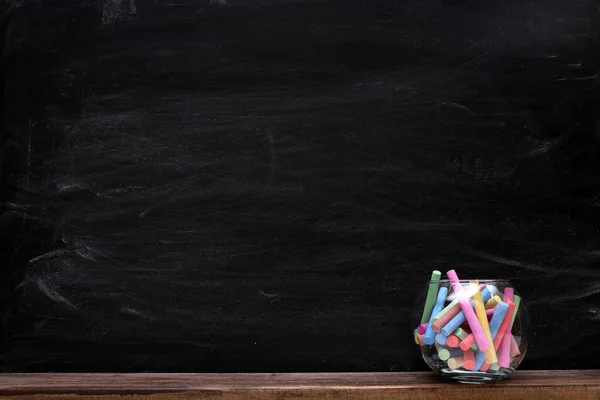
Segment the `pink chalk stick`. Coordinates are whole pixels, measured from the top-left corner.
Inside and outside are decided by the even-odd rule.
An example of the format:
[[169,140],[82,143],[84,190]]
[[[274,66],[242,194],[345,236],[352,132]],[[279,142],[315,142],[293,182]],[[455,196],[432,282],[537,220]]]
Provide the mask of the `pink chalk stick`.
[[504,302],[508,303],[510,308],[509,309],[510,317],[505,317],[508,321],[507,326],[505,330],[504,335],[500,340],[501,340],[498,350],[498,366],[505,368],[509,368],[510,364],[512,340],[512,336],[511,332],[512,326],[512,314],[515,308],[513,301],[514,301],[514,289],[507,286],[504,290]]
[[485,363],[485,360],[484,362],[480,368],[479,371],[485,372],[490,368],[490,364]]
[[422,324],[417,327],[417,330],[419,334],[424,334],[426,331],[428,324],[426,323],[424,324]]
[[510,358],[511,336],[510,332],[509,332],[504,335],[498,353],[498,366],[505,368],[509,368],[510,362]]
[[496,307],[494,307],[492,308],[484,310],[486,311],[486,316],[488,317],[492,317],[494,313]]
[[504,297],[503,301],[507,303],[510,301],[514,301],[514,289],[510,287],[506,287],[504,290]]
[[480,351],[485,351],[490,348],[490,344],[487,338],[465,293],[455,271],[450,269],[447,274],[447,275],[452,284],[454,290],[457,294],[458,299],[466,319],[470,327]]
[[[508,353],[509,358],[515,357],[521,354],[521,353],[512,333],[513,317],[511,320],[505,334],[505,336],[502,341],[500,350]],[[505,299],[509,299],[511,302],[514,301],[514,289],[507,287],[504,292]],[[500,363],[500,358],[498,366],[505,366]],[[504,347],[508,347],[510,349],[505,351]]]

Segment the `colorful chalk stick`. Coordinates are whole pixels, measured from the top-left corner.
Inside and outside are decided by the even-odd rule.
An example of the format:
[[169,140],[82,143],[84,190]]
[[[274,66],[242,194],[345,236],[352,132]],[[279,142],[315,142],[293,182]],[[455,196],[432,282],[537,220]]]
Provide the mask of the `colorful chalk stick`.
[[515,300],[514,299],[514,289],[511,287],[505,287],[504,292],[504,301],[506,302]]
[[[464,312],[460,311],[457,315],[453,317],[450,321],[446,323],[444,327],[441,328],[441,332],[448,333],[450,333],[460,326],[465,320],[465,316]],[[462,310],[462,304],[461,306],[461,310]]]
[[470,334],[466,332],[461,328],[457,328],[453,333],[453,335],[457,336],[461,341],[465,339],[465,338]]
[[436,270],[432,272],[425,304],[422,316],[421,324],[429,323],[432,313],[436,300],[436,296],[438,293],[439,283],[441,275],[440,271]]
[[[452,301],[441,310],[437,315],[433,316],[432,321],[434,323],[443,315],[458,303],[458,302],[459,301],[455,300],[453,301]],[[448,298],[446,298],[446,301],[448,301]]]
[[[442,287],[437,294],[437,298],[433,308],[433,312],[429,314],[433,315],[437,314],[443,307],[448,290],[446,287]],[[435,331],[433,331],[431,322],[429,322],[426,331],[424,335],[424,342],[429,345],[434,344]],[[444,335],[447,336],[449,335]]]
[[[488,343],[493,343],[493,342],[488,322],[484,304],[482,298],[481,294],[478,290],[473,297],[475,312],[478,320],[487,339]],[[493,346],[491,346],[486,350],[484,351],[485,357],[485,361],[488,363],[493,363],[498,361],[496,353]]]
[[417,328],[418,333],[420,334],[424,334],[426,331],[427,325],[429,324],[425,323],[427,324],[420,324]]
[[460,344],[461,340],[456,336],[455,335],[451,335],[447,337],[446,341],[446,345],[449,347],[454,348],[458,348]]
[[510,327],[510,323],[512,319],[512,315],[516,306],[515,303],[509,300],[508,302],[509,308],[498,330],[495,338],[493,344],[497,352],[507,329]]
[[435,341],[440,344],[442,345],[446,345],[447,336],[442,333],[439,333],[435,335]]
[[464,365],[464,357],[452,357],[447,360],[448,367],[451,369],[458,369],[463,367]]
[[490,322],[490,329],[492,336],[492,340],[496,337],[498,330],[508,311],[509,305],[502,301],[495,307],[495,311]]
[[514,311],[513,314],[511,322],[511,329],[514,324],[515,319],[517,315],[519,307],[521,301],[521,297],[517,295],[514,295],[514,299],[513,302],[514,302],[516,306]]
[[433,330],[438,333],[440,332],[442,327],[443,327],[451,320],[460,312],[461,312],[461,308],[460,304],[458,300],[454,300],[445,307],[433,320]]
[[[506,318],[510,321],[507,327],[498,352],[498,367],[509,368],[511,356],[510,356],[512,344],[512,326],[517,309],[517,304],[513,302],[514,306],[513,312],[510,318]],[[504,293],[504,298],[510,301],[514,300],[514,288],[506,287]]]
[[461,342],[459,346],[463,351],[465,351],[469,349],[475,342],[475,338],[473,334],[471,333],[463,340]]
[[462,310],[474,336],[480,350],[483,351],[487,350],[491,346],[483,330],[467,297],[462,292],[462,286],[458,277],[454,269],[447,272],[448,277],[452,283],[454,290],[458,292],[458,299],[461,305]]
[[440,360],[444,361],[448,360],[449,357],[450,359],[450,351],[449,349],[444,347],[436,342],[435,341],[435,346],[437,351],[438,357],[439,355]]
[[[457,328],[466,320],[464,312],[461,311],[457,314],[449,321],[442,327],[441,332],[445,333],[446,335],[450,335],[452,331],[453,331]],[[484,301],[490,298],[491,294],[489,290],[490,286],[486,286],[481,293]],[[474,304],[470,301],[471,306]],[[462,305],[460,309],[462,310]]]
[[464,368],[473,372],[475,365],[474,351],[471,349],[467,349],[469,350],[464,351],[463,359],[464,363]]
[[500,296],[496,295],[495,295],[485,302],[485,309],[489,309],[492,308],[498,304],[501,300]]
[[450,357],[458,357],[463,355],[463,351],[459,349],[450,349],[440,345],[436,342],[435,345],[439,358],[443,361],[447,361]]
[[485,353],[483,352],[478,351],[476,352],[475,353],[475,365],[473,369],[473,371],[479,371],[485,361]]

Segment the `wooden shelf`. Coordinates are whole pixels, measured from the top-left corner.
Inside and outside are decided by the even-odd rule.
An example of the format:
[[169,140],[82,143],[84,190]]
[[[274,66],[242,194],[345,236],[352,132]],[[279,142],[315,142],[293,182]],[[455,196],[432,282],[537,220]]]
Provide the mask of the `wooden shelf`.
[[0,374],[0,399],[55,400],[59,399],[132,400],[150,399],[163,400],[198,399],[240,400],[259,399],[318,399],[355,400],[360,399],[387,400],[418,399],[461,400],[479,398],[489,400],[525,399],[529,400],[548,399],[600,399],[600,370],[583,370],[579,371],[517,371],[509,379],[497,383],[482,385],[468,385],[448,382],[440,379],[432,373],[333,373],[221,374],[65,374]]

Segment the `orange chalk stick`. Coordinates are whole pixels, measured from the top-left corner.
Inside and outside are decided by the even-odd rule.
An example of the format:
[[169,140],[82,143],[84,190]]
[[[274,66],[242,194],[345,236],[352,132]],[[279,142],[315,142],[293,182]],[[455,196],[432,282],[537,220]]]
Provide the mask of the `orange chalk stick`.
[[507,330],[512,322],[512,315],[516,307],[515,303],[511,301],[508,301],[509,307],[508,311],[505,316],[502,322],[494,339],[494,347],[496,351],[497,351]]
[[473,350],[469,348],[468,350],[464,351],[463,361],[465,369],[470,370],[472,371],[475,367],[475,361],[474,352]]
[[446,340],[446,344],[448,347],[457,348],[459,347],[461,341],[458,337],[454,335],[449,335]]
[[464,351],[466,351],[471,348],[472,345],[475,344],[475,339],[473,334],[471,332],[460,344],[460,348]]
[[450,308],[433,323],[432,328],[434,332],[439,333],[444,326],[451,320],[461,311],[461,305],[457,300],[456,303]]

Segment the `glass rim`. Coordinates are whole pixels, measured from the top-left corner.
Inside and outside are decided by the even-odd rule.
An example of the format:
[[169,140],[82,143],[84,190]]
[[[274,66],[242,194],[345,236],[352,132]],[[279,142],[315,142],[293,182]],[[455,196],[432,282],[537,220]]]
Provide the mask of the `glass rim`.
[[[510,283],[510,279],[460,279],[459,282],[462,283],[471,283],[471,281],[477,281],[481,284],[482,283],[492,283],[496,282],[501,283]],[[453,282],[448,279],[442,279],[438,280],[429,280],[430,283],[451,283]]]

